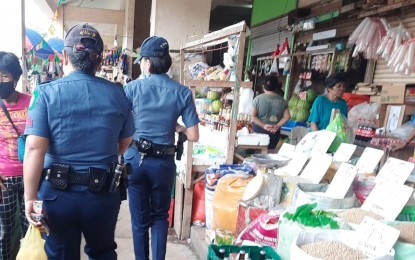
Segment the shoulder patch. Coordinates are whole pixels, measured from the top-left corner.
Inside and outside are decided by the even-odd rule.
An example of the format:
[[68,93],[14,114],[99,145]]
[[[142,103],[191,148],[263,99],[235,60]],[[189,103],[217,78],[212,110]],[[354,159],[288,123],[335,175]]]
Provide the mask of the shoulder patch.
[[33,92],[33,94],[30,101],[29,106],[29,111],[33,109],[34,108],[39,95],[39,93],[37,89],[36,88]]

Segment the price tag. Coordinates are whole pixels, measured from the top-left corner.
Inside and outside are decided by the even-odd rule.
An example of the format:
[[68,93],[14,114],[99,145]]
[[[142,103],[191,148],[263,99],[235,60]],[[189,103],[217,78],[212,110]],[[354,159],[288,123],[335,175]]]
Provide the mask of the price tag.
[[357,243],[356,248],[364,253],[369,256],[375,257],[384,256],[388,254],[397,240],[399,236],[400,231],[392,227],[382,223],[370,217],[366,216],[363,220],[361,224],[357,227],[358,239]]
[[382,157],[384,153],[382,150],[375,149],[373,148],[367,147],[365,149],[356,165],[358,168],[358,173],[372,173],[376,167]]
[[375,180],[376,184],[384,184],[382,183],[389,184],[404,184],[407,179],[411,173],[414,167],[414,164],[410,162],[405,161],[390,157],[384,165],[378,174]]
[[334,155],[333,160],[333,161],[338,162],[348,162],[355,151],[356,149],[356,145],[346,143],[342,143]]
[[390,220],[391,221],[395,220],[413,193],[414,189],[410,187],[405,185],[391,184],[377,184],[370,193],[361,208],[365,210],[370,211],[377,214],[381,216],[386,220]]
[[308,155],[303,153],[298,153],[300,154],[296,154],[286,166],[279,168],[275,171],[276,175],[282,174],[283,175],[297,176],[300,173],[308,159]]
[[334,139],[336,134],[333,132],[325,130],[320,130],[322,131],[316,131],[306,134],[296,146],[295,150],[295,154],[299,153],[303,153],[307,154],[310,158],[313,155],[318,154],[316,155],[324,154],[326,153],[331,144]]
[[301,175],[302,178],[310,180],[313,184],[318,184],[324,176],[332,162],[332,156],[330,156],[326,154],[321,154],[320,156],[316,156],[311,159],[305,168]]
[[283,143],[283,144],[279,150],[277,154],[283,156],[287,157],[292,158],[294,153],[295,147],[296,146],[287,143]]
[[325,195],[332,198],[339,199],[343,199],[347,193],[357,173],[358,168],[357,167],[347,163],[342,163],[336,173],[328,189],[326,190]]
[[322,155],[320,154],[325,154],[332,143],[336,136],[336,133],[326,130],[321,130],[319,131],[318,132],[318,138],[316,142],[311,151],[311,156],[317,155],[318,156]]

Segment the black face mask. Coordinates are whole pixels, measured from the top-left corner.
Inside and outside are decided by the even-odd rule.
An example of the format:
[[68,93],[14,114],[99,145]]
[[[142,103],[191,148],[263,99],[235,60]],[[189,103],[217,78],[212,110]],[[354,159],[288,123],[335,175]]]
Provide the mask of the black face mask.
[[4,82],[0,83],[0,98],[2,99],[6,99],[11,96],[11,95],[15,90],[14,86],[15,88],[14,82]]

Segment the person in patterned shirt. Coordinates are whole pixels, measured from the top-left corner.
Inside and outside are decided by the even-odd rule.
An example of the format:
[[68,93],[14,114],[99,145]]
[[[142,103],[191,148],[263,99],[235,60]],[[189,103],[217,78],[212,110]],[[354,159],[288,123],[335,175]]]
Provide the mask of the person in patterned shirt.
[[[26,119],[31,96],[20,92],[16,91],[16,85],[22,74],[22,70],[20,66],[19,60],[14,54],[6,52],[0,51],[0,101],[2,108],[0,111],[0,184],[1,188],[0,209],[0,258],[4,260],[13,259],[12,251],[14,251],[12,238],[17,230],[21,230],[21,238],[25,234],[28,224],[24,212],[25,208],[23,194],[23,168],[22,164],[18,159],[17,142],[18,136],[24,132]],[[15,128],[13,126],[3,109],[7,109]],[[21,222],[17,223],[17,214],[20,214]]]

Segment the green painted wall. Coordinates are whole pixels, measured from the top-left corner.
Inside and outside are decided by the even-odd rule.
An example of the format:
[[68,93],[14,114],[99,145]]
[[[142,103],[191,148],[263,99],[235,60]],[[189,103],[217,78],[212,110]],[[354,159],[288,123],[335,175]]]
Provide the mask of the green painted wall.
[[251,26],[254,26],[269,20],[283,15],[295,9],[297,5],[297,0],[254,0],[253,3],[251,22]]

